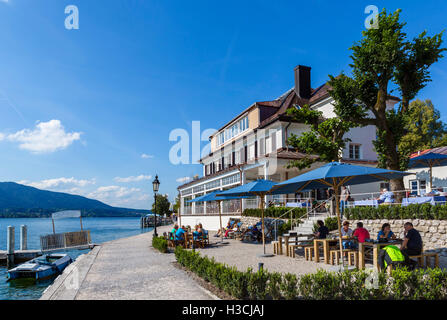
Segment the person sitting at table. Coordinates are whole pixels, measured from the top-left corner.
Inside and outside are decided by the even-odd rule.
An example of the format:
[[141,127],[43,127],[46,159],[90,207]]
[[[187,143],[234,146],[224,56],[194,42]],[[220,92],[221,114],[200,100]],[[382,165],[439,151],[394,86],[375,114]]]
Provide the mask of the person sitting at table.
[[185,235],[187,228],[186,230],[185,226],[182,226],[180,229],[179,227],[175,234],[175,240],[178,241],[182,241],[186,238],[184,238],[184,233]]
[[[440,191],[435,187],[433,187],[430,192],[425,194],[425,196],[431,197],[434,196],[438,196],[440,195]],[[442,187],[441,190],[442,192]]]
[[409,256],[419,255],[422,253],[423,243],[419,231],[415,230],[411,222],[408,222],[404,224],[405,233],[405,237],[403,242],[401,246],[401,251],[408,255]]
[[318,226],[317,232],[314,233],[315,238],[320,239],[326,239],[328,234],[329,234],[329,229],[325,226],[323,221],[318,219],[317,224],[319,227]]
[[[353,230],[349,228],[350,224],[347,220],[343,223],[343,227],[341,228],[341,232],[342,238],[351,238],[353,235]],[[342,242],[343,248],[344,249],[351,249],[355,248],[355,243],[349,240],[345,240]]]
[[440,187],[438,188],[439,196],[447,196],[447,191],[446,193],[442,187]]
[[377,200],[383,204],[389,204],[394,203],[394,193],[390,191],[387,190],[389,189],[384,188],[382,191],[380,196],[375,200]]
[[[391,231],[391,227],[389,223],[384,223],[386,224],[383,224],[381,229],[378,233],[377,240],[380,241],[387,241],[393,239],[393,240],[396,239],[396,235]],[[385,239],[387,240],[384,240]]]
[[357,228],[355,229],[353,233],[353,237],[357,238],[357,239],[359,243],[363,243],[366,241],[364,240],[370,239],[370,235],[367,229],[364,228],[362,222],[358,222],[357,224]]
[[171,231],[171,236],[172,234],[171,240],[174,240],[175,235],[179,227],[176,223]]
[[397,247],[393,245],[389,245],[380,250],[378,256],[378,261],[381,271],[385,271],[388,265],[397,266],[401,266],[408,267],[409,270],[413,270],[416,265],[416,261],[411,260],[408,256]]
[[193,240],[195,240],[196,241],[201,239],[203,235],[202,231],[199,227],[199,225],[197,225],[196,224],[195,229],[193,233]]

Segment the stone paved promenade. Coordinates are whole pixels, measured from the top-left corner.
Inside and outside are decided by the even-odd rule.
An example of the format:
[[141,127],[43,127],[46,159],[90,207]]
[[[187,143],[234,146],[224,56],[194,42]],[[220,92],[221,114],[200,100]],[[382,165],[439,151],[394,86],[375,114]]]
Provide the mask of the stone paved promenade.
[[[43,300],[129,300],[155,300],[159,299],[176,300],[205,300],[216,299],[213,295],[201,287],[184,272],[174,267],[171,262],[175,261],[174,254],[164,255],[152,249],[150,245],[152,237],[152,232],[108,242],[96,247],[89,253],[80,257],[66,269],[62,275],[45,291],[41,298]],[[159,235],[172,227],[163,227],[158,229]]]

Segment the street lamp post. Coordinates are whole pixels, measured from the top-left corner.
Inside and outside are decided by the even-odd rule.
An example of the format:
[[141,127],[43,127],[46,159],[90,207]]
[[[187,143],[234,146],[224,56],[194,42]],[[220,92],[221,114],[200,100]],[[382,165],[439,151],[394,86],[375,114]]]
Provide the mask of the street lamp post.
[[[158,179],[158,175],[156,175],[155,179],[152,184],[153,184],[154,198],[154,211],[156,211],[157,192],[158,192],[160,183]],[[157,231],[157,214],[158,213],[154,212],[154,232],[153,236],[156,237],[158,236]]]

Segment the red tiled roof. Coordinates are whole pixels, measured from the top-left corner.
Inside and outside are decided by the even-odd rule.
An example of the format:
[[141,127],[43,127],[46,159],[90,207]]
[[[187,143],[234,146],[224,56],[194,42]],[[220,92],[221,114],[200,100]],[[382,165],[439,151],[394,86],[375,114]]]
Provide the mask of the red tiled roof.
[[410,158],[412,158],[428,153],[437,153],[447,155],[447,146],[443,146],[445,147],[439,147],[431,149],[428,149],[421,151],[416,152],[410,155]]

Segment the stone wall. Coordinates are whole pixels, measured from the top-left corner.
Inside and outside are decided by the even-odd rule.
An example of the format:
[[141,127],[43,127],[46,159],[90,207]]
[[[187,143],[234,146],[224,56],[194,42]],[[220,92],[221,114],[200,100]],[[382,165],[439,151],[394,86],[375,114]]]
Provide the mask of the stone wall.
[[376,239],[378,233],[384,223],[389,223],[393,232],[399,238],[404,238],[404,224],[407,222],[411,222],[416,230],[420,232],[423,241],[424,249],[441,253],[442,255],[447,256],[447,220],[424,220],[420,219],[398,220],[390,220],[385,219],[381,220],[349,220],[351,229],[355,229],[357,222],[363,222],[365,228],[369,231],[371,238]]

